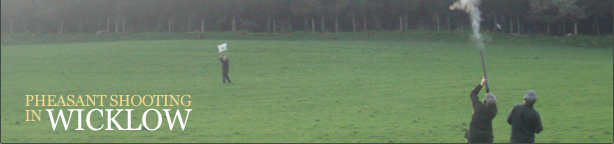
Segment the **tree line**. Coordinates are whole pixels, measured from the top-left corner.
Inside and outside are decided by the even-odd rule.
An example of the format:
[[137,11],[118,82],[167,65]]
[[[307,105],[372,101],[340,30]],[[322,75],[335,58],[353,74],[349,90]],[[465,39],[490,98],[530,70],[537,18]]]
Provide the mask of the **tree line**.
[[[85,0],[2,0],[1,15],[2,33],[35,33],[44,34],[85,33],[157,32],[190,32],[227,31],[284,33],[301,31],[312,32],[332,32],[389,31],[409,31],[419,29],[439,31],[469,30],[469,18],[465,12],[448,8],[457,0]],[[492,31],[520,34],[537,34],[564,35],[569,33],[591,35],[612,34],[613,24],[613,0],[484,0],[479,7],[482,12],[482,29]]]

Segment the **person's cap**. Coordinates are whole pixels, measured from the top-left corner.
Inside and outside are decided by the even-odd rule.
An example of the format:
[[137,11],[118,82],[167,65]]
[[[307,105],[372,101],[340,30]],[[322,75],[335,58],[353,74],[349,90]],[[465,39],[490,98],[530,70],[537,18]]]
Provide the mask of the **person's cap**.
[[496,96],[495,98],[494,94],[490,93],[487,93],[486,96],[483,101],[484,101],[485,105],[488,106],[496,106]]
[[524,95],[524,100],[531,103],[535,103],[537,101],[537,97],[535,92],[532,90],[528,90],[526,93],[525,97]]

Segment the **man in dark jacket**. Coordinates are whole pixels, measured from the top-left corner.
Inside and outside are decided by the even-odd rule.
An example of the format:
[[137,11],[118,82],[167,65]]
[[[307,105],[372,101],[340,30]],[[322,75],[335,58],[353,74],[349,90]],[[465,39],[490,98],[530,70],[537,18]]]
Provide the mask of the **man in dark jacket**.
[[535,133],[539,133],[543,130],[539,113],[533,108],[533,106],[537,100],[535,92],[533,90],[529,90],[524,97],[524,104],[519,104],[515,105],[509,113],[507,119],[508,124],[512,125],[512,130],[510,139],[510,143],[534,143]]
[[218,58],[223,65],[222,68],[223,79],[223,83],[227,83],[226,82],[227,79],[230,84],[231,82],[231,81],[228,75],[229,71],[229,60],[227,56],[219,57],[218,55]]
[[492,121],[495,117],[497,113],[496,101],[496,97],[491,93],[487,93],[485,98],[483,99],[483,103],[479,101],[478,93],[486,82],[486,78],[483,78],[481,83],[475,87],[473,91],[471,92],[470,97],[472,102],[473,110],[472,118],[468,129],[465,135],[468,143],[493,143],[494,137],[492,127]]

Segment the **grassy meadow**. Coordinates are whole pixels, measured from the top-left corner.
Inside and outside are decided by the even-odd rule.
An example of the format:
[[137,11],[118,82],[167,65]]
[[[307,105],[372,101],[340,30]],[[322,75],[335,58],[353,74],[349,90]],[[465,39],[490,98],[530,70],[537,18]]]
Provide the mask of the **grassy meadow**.
[[[1,142],[231,142],[352,142],[397,143],[465,143],[464,134],[470,121],[472,112],[469,93],[480,81],[483,75],[479,50],[463,40],[440,41],[348,40],[230,40],[175,39],[171,40],[138,40],[67,43],[6,44],[1,47]],[[535,90],[538,97],[535,107],[541,115],[544,131],[536,136],[537,143],[609,143],[613,142],[613,47],[595,47],[578,44],[540,44],[540,40],[517,42],[494,37],[484,50],[491,90],[497,97],[499,112],[493,123],[495,142],[504,143],[509,141],[511,127],[506,122],[507,113],[514,105],[522,102],[522,98],[527,90]],[[95,109],[135,109],[131,118],[123,113],[115,118],[124,128],[127,120],[132,119],[133,127],[141,123],[142,113],[149,108],[162,109],[192,109],[186,128],[183,132],[177,123],[171,132],[165,120],[159,130],[153,131],[92,131],[83,123],[84,131],[75,131],[77,121],[75,113],[67,131],[61,123],[53,131],[46,109],[64,110],[64,115],[68,117],[67,109]],[[191,95],[191,106],[155,107],[113,107],[108,105],[84,107],[26,107],[26,95],[70,95],[80,95]],[[229,50],[223,53],[229,57],[231,84],[222,84],[221,64],[217,59],[217,44],[228,43]],[[40,122],[25,122],[28,109],[43,110]],[[97,127],[107,123],[107,112],[103,117],[94,112],[91,123]],[[149,125],[155,125],[157,118],[150,113],[147,118]],[[484,97],[484,89],[479,96]]]

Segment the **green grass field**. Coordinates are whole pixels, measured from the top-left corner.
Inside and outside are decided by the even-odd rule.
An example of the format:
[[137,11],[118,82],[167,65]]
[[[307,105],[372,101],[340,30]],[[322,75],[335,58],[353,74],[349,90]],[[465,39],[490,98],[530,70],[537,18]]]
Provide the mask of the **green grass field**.
[[[341,40],[317,41],[218,40],[147,40],[129,41],[16,45],[3,45],[1,49],[1,136],[2,142],[253,142],[346,142],[465,143],[463,135],[471,118],[472,111],[469,93],[480,81],[483,74],[479,51],[473,45],[461,42],[401,41],[345,41]],[[536,136],[536,143],[594,142],[601,143],[613,143],[613,48],[588,47],[542,46],[537,39],[534,44],[495,43],[486,46],[485,53],[491,91],[497,96],[499,112],[493,122],[495,142],[508,142],[511,129],[505,121],[508,112],[516,104],[521,103],[526,90],[534,89],[539,97],[535,107],[540,112],[545,130]],[[83,108],[86,112],[93,108],[110,109],[135,108],[133,126],[140,124],[141,114],[150,107],[112,107],[107,105],[98,107],[26,107],[25,95],[70,95],[152,95],[156,94],[191,95],[191,111],[186,130],[180,130],[177,123],[171,132],[165,121],[157,131],[91,131],[84,125],[85,131],[75,131],[77,121],[74,116],[67,131],[60,123],[54,132],[51,127],[47,113],[43,110],[41,122],[25,122],[26,109],[64,109]],[[229,51],[222,53],[230,57],[230,76],[233,84],[222,84],[221,64],[217,59],[217,44],[228,43]],[[96,116],[92,123],[97,126],[106,122],[106,113],[104,118]],[[116,118],[120,125],[125,125],[127,117],[123,114]],[[148,116],[148,122],[155,123],[157,118]],[[159,108],[183,109],[187,107],[152,107]],[[484,97],[484,90],[479,96]]]

